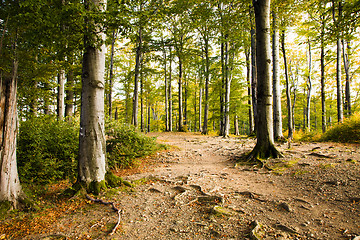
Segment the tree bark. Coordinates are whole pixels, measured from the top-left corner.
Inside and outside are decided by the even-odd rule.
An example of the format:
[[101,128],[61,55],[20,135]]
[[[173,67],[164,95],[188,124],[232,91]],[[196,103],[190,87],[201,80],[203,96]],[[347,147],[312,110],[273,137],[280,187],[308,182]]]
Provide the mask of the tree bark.
[[[336,73],[337,93],[337,112],[338,122],[342,122],[343,120],[343,100],[342,93],[341,74],[341,50],[342,52],[341,40],[339,36],[337,36],[337,41],[336,60]],[[333,0],[333,18],[335,26],[338,27],[339,25],[340,16],[342,15],[341,7],[341,2],[339,2],[339,8],[338,10],[339,14],[338,19],[336,19],[335,14],[335,3]]]
[[346,41],[342,40],[343,52],[343,59],[345,74],[345,105],[344,103],[345,113],[348,117],[349,116],[352,114],[351,109],[351,95],[350,82],[349,63],[349,58],[348,54],[346,50],[350,49],[350,43],[348,42],[346,46],[348,47],[346,49],[345,46],[345,42]]
[[312,87],[312,61],[311,46],[310,39],[308,42],[308,70],[309,70],[308,74],[307,91],[308,89],[307,97],[306,116],[306,131],[309,132],[310,132],[311,128],[310,107],[311,103]]
[[112,96],[113,78],[113,74],[114,56],[115,46],[116,36],[116,32],[117,31],[113,30],[112,37],[111,47],[110,60],[110,69],[109,80],[108,105],[108,110],[109,118],[111,121],[112,117]]
[[165,131],[169,131],[169,119],[168,102],[168,92],[169,94],[168,87],[167,70],[167,58],[166,53],[166,49],[165,45],[163,50],[164,56],[164,80],[165,84],[164,88],[165,98]]
[[139,83],[138,78],[140,70],[140,66],[142,51],[142,31],[141,26],[138,32],[138,46],[136,50],[136,60],[135,67],[134,84],[133,103],[132,119],[131,124],[137,127],[138,123],[137,116],[138,118],[138,98],[139,92],[138,94]]
[[17,109],[17,71],[18,65],[17,61],[13,61],[13,64],[11,76],[4,76],[0,73],[0,125],[0,178],[0,202],[9,202],[13,208],[18,208],[21,201],[24,197],[18,174],[16,158],[16,146],[18,122]]
[[247,79],[247,83],[248,87],[247,86],[248,92],[248,108],[249,126],[249,134],[255,133],[254,132],[254,118],[252,100],[252,91],[251,84],[251,80],[250,57],[250,52],[247,48],[245,51],[246,61],[246,70],[247,74],[246,75]]
[[65,111],[65,117],[71,118],[74,114],[74,72],[75,71],[71,70],[68,72],[67,79],[67,85],[66,94]]
[[[279,31],[277,25],[278,25],[277,21],[277,17],[275,13],[273,13],[273,52],[272,50],[273,56],[273,104],[274,126],[274,139],[277,140],[284,139],[282,132],[282,124],[281,103],[280,79],[279,76]],[[289,108],[292,107],[288,105]]]
[[169,95],[168,93],[169,99],[169,131],[173,131],[173,124],[172,117],[173,119],[172,112],[173,112],[172,107],[172,49],[170,45],[169,50],[169,84]]
[[258,115],[257,136],[257,141],[256,145],[252,151],[248,156],[248,159],[256,159],[254,160],[266,159],[270,157],[279,157],[283,155],[274,147],[273,123],[272,102],[272,82],[270,78],[271,63],[270,30],[270,0],[253,0],[253,4],[255,12],[256,32],[256,39],[257,53],[256,55],[258,83],[257,88],[257,111]]
[[291,100],[290,84],[289,81],[288,67],[286,55],[285,44],[285,30],[282,31],[281,40],[281,47],[283,55],[284,63],[285,74],[286,84],[286,92],[288,119],[288,139],[290,139],[290,141],[293,137],[293,116]]
[[209,39],[205,38],[204,50],[205,56],[205,101],[204,116],[203,129],[202,134],[208,134],[208,126],[209,108],[209,90],[210,72],[210,68],[209,49],[209,45],[208,40]]
[[58,120],[63,120],[65,112],[65,71],[62,69],[61,69],[58,74],[58,78],[57,101],[57,114]]
[[184,131],[183,122],[183,93],[182,80],[183,76],[182,71],[182,60],[180,56],[178,56],[179,58],[179,69],[178,86],[178,104],[179,110],[178,127],[178,131],[180,132]]
[[229,72],[229,43],[227,42],[225,42],[225,63],[224,61],[225,66],[224,71],[225,69],[224,75],[225,73],[225,86],[224,105],[224,111],[223,130],[223,137],[227,137],[229,136],[230,120],[230,98],[231,82],[231,78]]
[[[106,171],[105,152],[106,148],[104,118],[104,100],[105,82],[104,78],[105,64],[105,55],[106,49],[103,43],[98,49],[93,45],[95,37],[105,40],[105,34],[102,32],[94,33],[86,31],[84,44],[85,48],[83,59],[82,80],[81,111],[80,122],[79,147],[78,182],[85,186],[88,191],[97,194],[105,187],[105,175]],[[104,11],[106,4],[106,0],[94,0],[90,5],[88,1],[84,1],[87,10],[92,4],[101,11]],[[87,25],[95,24],[87,19]],[[99,26],[96,26],[97,30],[99,30]]]
[[326,131],[327,126],[326,115],[326,104],[325,85],[325,53],[323,36],[322,35],[321,43],[320,62],[321,80],[320,78],[321,84],[321,107],[322,113],[321,111],[322,119],[322,132],[325,133]]
[[256,63],[257,65],[256,56],[256,47],[255,30],[253,29],[251,29],[251,83],[252,101],[252,105],[254,117],[254,132],[256,135],[258,122],[257,103],[257,73],[256,69],[257,69]]

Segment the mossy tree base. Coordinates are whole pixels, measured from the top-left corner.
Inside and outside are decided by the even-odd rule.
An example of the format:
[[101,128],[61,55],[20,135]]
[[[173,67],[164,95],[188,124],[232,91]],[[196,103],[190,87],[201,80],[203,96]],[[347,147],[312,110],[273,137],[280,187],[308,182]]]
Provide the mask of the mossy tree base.
[[95,181],[94,181],[90,183],[86,183],[78,180],[77,182],[73,184],[70,188],[66,189],[63,195],[68,196],[74,196],[82,192],[82,191],[96,195],[98,195],[109,188],[114,188],[119,187],[124,185],[129,187],[133,187],[134,186],[130,182],[126,181],[109,171],[110,172],[107,172],[105,176],[105,180],[99,182]]
[[34,202],[30,199],[26,197],[22,197],[20,198],[19,198],[17,203],[15,204],[9,201],[0,201],[0,214],[3,216],[9,212],[10,211],[16,209],[24,211],[38,211],[39,209]]
[[256,145],[252,151],[245,157],[245,160],[249,163],[253,163],[251,164],[258,165],[258,164],[262,167],[264,167],[264,160],[268,159],[269,158],[280,158],[284,157],[282,153],[272,144],[266,145],[256,144]]

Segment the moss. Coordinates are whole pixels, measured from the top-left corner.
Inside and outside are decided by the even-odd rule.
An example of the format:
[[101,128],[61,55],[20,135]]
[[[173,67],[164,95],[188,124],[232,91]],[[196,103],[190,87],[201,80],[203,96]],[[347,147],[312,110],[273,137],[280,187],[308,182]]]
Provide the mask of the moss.
[[12,205],[10,201],[1,201],[0,204],[0,212],[1,216],[3,216],[9,211],[12,209]]
[[88,193],[93,193],[95,195],[100,195],[98,194],[104,190],[106,190],[106,182],[107,181],[103,180],[99,182],[97,181],[93,181],[88,185],[86,189]]
[[134,187],[132,186],[134,185],[129,182],[124,180],[120,177],[116,176],[116,175],[109,171],[108,170],[105,177],[107,185],[108,186],[112,188],[117,187],[124,185],[130,187]]

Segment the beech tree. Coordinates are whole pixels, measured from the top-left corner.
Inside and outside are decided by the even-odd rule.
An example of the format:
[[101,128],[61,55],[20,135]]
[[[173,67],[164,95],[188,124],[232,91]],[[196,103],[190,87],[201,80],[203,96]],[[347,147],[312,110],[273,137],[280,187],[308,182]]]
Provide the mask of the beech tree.
[[257,105],[258,121],[256,137],[257,135],[257,142],[252,152],[248,154],[248,159],[265,159],[271,157],[277,158],[283,155],[274,147],[273,125],[272,104],[272,84],[270,78],[271,63],[270,42],[270,0],[253,0],[253,4],[255,13],[256,33],[256,41],[257,51],[256,55],[257,73],[258,82],[257,89]]
[[[88,191],[95,193],[99,193],[105,186],[105,177],[106,171],[105,152],[106,148],[104,118],[104,104],[105,82],[104,78],[105,64],[105,54],[106,50],[104,42],[105,38],[104,32],[100,31],[101,27],[99,22],[97,22],[88,15],[86,18],[86,30],[84,38],[85,46],[83,58],[82,81],[80,126],[79,143],[78,183],[83,184]],[[106,4],[106,0],[97,0],[91,1],[87,0],[84,2],[86,11],[98,13],[105,10]]]

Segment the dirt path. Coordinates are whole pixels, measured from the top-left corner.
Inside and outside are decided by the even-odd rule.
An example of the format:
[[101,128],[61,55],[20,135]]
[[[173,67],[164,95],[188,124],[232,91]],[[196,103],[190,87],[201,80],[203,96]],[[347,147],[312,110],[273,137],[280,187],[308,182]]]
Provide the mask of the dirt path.
[[59,221],[52,229],[57,236],[66,236],[70,239],[249,239],[257,235],[261,239],[353,239],[360,234],[360,145],[347,145],[319,143],[293,144],[289,150],[287,143],[278,147],[285,153],[285,159],[275,159],[268,162],[267,166],[273,170],[260,169],[245,165],[235,167],[234,158],[252,149],[255,142],[249,139],[212,137],[193,134],[162,133],[157,135],[159,142],[177,146],[178,150],[159,153],[154,160],[157,164],[148,171],[127,176],[127,180],[147,179],[131,191],[110,191],[102,198],[114,201],[123,211],[121,217],[121,224],[117,232],[112,236],[108,236],[118,217],[106,206],[89,203],[86,207]]

